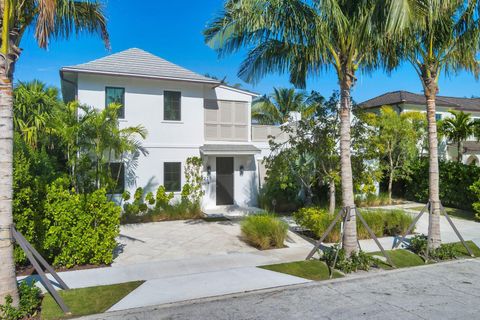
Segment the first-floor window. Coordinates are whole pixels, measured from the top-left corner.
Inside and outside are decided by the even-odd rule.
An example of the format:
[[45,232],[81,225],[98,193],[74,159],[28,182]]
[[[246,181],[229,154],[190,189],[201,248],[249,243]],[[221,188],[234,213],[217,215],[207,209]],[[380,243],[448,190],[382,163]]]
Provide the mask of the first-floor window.
[[442,114],[438,113],[436,113],[435,116],[436,121],[438,121],[442,120]]
[[181,162],[165,162],[164,165],[164,186],[167,192],[176,192],[181,191]]
[[125,188],[125,168],[124,163],[119,162],[117,163],[109,163],[109,167],[112,181],[113,181],[113,186],[112,193],[115,194],[120,194],[124,192]]

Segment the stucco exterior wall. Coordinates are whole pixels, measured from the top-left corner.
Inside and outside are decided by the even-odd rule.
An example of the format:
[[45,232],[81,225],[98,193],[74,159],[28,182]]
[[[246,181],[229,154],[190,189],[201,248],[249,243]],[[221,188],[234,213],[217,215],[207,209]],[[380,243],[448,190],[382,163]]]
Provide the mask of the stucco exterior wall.
[[[149,151],[147,156],[140,156],[134,176],[130,179],[126,179],[126,189],[132,193],[138,187],[144,188],[145,192],[154,191],[163,183],[164,171],[163,162],[182,162],[182,186],[185,182],[183,167],[188,157],[200,156],[200,147],[206,143],[225,143],[232,144],[251,143],[251,108],[252,96],[238,90],[198,83],[179,81],[171,81],[86,74],[78,74],[77,93],[79,102],[102,110],[105,105],[105,87],[120,87],[125,88],[125,119],[120,120],[120,127],[143,125],[149,133],[142,145]],[[204,99],[214,99],[232,101],[241,101],[248,103],[248,139],[244,141],[205,141],[204,130]],[[258,185],[257,160],[265,154],[265,143],[258,142],[263,146],[261,155],[231,155],[234,159],[234,202],[240,206],[253,206],[257,205]],[[204,187],[206,194],[202,202],[203,208],[216,206],[215,185],[215,156],[204,156]],[[164,90],[178,91],[182,92],[181,103],[181,121],[163,121],[163,94]],[[207,175],[207,165],[211,165],[211,175]],[[177,199],[181,196],[178,191],[175,195]],[[240,171],[242,165],[244,169],[242,175]]]

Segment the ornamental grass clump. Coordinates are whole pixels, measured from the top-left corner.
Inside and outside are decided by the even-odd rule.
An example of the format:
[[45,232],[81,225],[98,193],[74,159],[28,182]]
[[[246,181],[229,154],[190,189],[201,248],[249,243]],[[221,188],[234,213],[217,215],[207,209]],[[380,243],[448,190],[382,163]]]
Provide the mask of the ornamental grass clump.
[[287,235],[288,227],[287,223],[279,219],[279,218],[272,214],[264,213],[266,214],[253,215],[249,216],[242,221],[241,226],[242,235],[246,240],[248,242],[254,246],[262,250],[274,248],[280,248],[284,247],[284,242]]
[[[404,233],[413,220],[413,217],[402,210],[362,210],[361,212],[367,224],[377,237],[390,236],[396,236]],[[311,231],[318,239],[322,236],[337,215],[332,215],[325,209],[314,207],[308,207],[301,209],[294,213],[294,221],[300,226]],[[324,241],[328,243],[340,242],[340,222],[338,222],[328,235]],[[367,230],[357,217],[357,234],[359,239],[371,239],[370,235]]]

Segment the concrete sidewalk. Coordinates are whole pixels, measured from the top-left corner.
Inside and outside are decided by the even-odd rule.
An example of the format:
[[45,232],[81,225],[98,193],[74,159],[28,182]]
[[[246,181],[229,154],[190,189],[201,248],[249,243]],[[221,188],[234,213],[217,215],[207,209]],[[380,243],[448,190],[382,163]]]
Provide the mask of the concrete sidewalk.
[[296,285],[292,286],[190,301],[107,313],[83,317],[82,320],[112,320],[121,319],[156,320],[165,319],[188,320],[258,319],[267,320],[300,319],[332,319],[385,320],[410,319],[414,320],[437,319],[478,319],[480,312],[478,301],[480,294],[480,260],[462,260],[380,273],[368,273],[362,276]]

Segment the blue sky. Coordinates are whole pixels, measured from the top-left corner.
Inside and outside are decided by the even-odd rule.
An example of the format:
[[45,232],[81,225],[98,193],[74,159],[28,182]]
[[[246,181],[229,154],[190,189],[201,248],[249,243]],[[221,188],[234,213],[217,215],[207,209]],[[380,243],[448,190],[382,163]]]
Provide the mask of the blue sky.
[[[219,60],[216,53],[204,44],[202,31],[208,21],[220,11],[223,0],[200,1],[196,0],[173,1],[159,0],[144,0],[133,5],[131,1],[123,0],[110,0],[106,5],[106,11],[108,16],[112,50],[107,51],[99,39],[88,36],[82,36],[65,41],[54,41],[47,51],[37,48],[32,32],[25,35],[22,45],[24,51],[16,67],[16,80],[24,81],[39,79],[49,84],[59,85],[59,67],[82,63],[132,47],[138,47],[201,74],[209,73],[220,78],[226,77],[230,83],[241,83],[246,88],[262,94],[271,92],[273,87],[289,86],[287,75],[272,75],[263,79],[255,86],[243,83],[236,75],[245,53],[240,53]],[[360,102],[388,91],[405,90],[421,93],[421,85],[413,69],[406,64],[389,76],[380,70],[368,75],[359,74],[357,84],[353,92],[354,100]],[[472,76],[464,73],[442,78],[440,84],[440,95],[467,97],[480,95],[480,83]],[[313,79],[309,79],[307,89],[320,91],[324,96],[328,96],[338,87],[335,75],[332,70]]]

